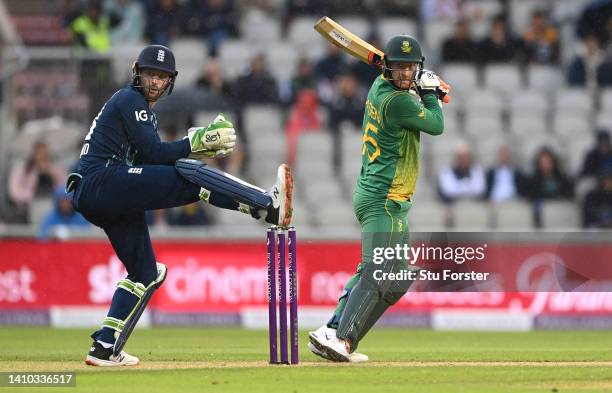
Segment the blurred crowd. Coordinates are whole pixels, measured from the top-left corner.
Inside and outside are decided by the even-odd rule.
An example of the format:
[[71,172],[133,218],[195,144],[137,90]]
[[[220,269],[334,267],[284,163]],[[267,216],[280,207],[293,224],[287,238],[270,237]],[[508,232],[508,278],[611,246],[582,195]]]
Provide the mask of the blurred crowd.
[[587,228],[612,228],[612,149],[609,131],[601,129],[597,133],[593,146],[584,157],[580,173],[574,176],[564,171],[555,150],[543,146],[534,157],[528,172],[524,173],[513,158],[509,146],[503,145],[498,149],[496,164],[489,168],[484,168],[475,161],[469,145],[459,145],[454,155],[452,165],[442,169],[438,176],[438,196],[446,203],[450,204],[458,200],[485,200],[495,203],[502,203],[523,198],[533,203],[534,226],[538,227],[542,226],[540,206],[542,202],[554,200],[574,200],[576,192],[576,184],[583,180],[590,180],[591,187],[583,191],[582,206],[582,227]]
[[[553,17],[554,7],[536,9],[530,15],[526,28],[515,32],[506,12],[508,1],[499,1],[502,12],[489,18],[488,34],[482,39],[474,39],[471,30],[474,16],[462,10],[475,0],[325,2],[316,0],[285,0],[279,9],[269,0],[240,1],[230,0],[64,0],[61,13],[63,26],[70,34],[73,45],[105,54],[115,43],[130,41],[169,45],[180,36],[199,37],[207,44],[207,61],[196,81],[195,88],[211,97],[216,104],[207,109],[225,108],[235,114],[235,123],[242,142],[242,149],[220,165],[233,173],[242,173],[249,164],[248,136],[244,132],[243,108],[253,104],[275,105],[283,110],[289,164],[295,163],[299,135],[305,132],[327,130],[333,139],[333,169],[338,174],[341,165],[342,125],[347,123],[357,130],[361,128],[365,98],[368,88],[378,74],[373,68],[346,56],[331,44],[321,58],[314,60],[301,56],[289,80],[279,80],[273,72],[275,61],[261,52],[254,56],[242,74],[233,79],[227,78],[219,60],[219,51],[225,40],[241,37],[239,19],[246,10],[253,9],[279,18],[284,33],[289,29],[293,20],[300,15],[333,15],[350,5],[362,14],[370,12],[374,19],[388,15],[425,19],[444,15],[454,27],[452,33],[442,41],[439,51],[439,63],[464,63],[480,67],[490,64],[546,64],[562,69],[568,86],[591,88],[612,87],[612,2],[598,1],[605,6],[594,13],[586,9],[575,22],[576,53],[567,61],[561,56],[560,33]],[[545,200],[575,200],[577,183],[590,177],[592,187],[581,193],[583,227],[612,228],[612,151],[608,129],[585,130],[585,135],[596,135],[592,148],[584,158],[581,173],[569,173],[564,170],[557,151],[544,145],[532,159],[530,169],[516,164],[511,146],[503,145],[499,148],[496,166],[484,169],[478,162],[468,144],[457,147],[452,165],[437,172],[437,194],[441,201],[450,204],[459,199],[488,200],[494,202],[521,199],[533,202],[535,227],[539,225],[538,204]],[[55,205],[41,232],[43,238],[52,225],[82,225],[78,215],[61,201],[66,197],[55,189],[65,180],[67,170],[53,162],[43,140],[34,146],[29,157],[12,168],[9,180],[10,204],[18,211],[27,212],[28,203],[40,195],[54,195]],[[159,225],[210,225],[215,221],[200,205],[191,205],[171,212],[153,212],[150,217],[151,223]],[[162,127],[167,139],[181,138],[183,129],[194,123],[193,116]],[[383,48],[384,44],[374,30],[365,38],[375,46]],[[19,216],[27,223],[28,213]]]

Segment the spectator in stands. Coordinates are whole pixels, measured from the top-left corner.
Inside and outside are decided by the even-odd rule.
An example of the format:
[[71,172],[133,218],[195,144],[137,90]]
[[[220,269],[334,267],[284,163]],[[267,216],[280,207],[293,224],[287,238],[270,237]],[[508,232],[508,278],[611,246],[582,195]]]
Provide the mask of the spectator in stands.
[[287,162],[291,165],[295,164],[297,148],[297,143],[300,133],[307,131],[317,131],[321,129],[321,120],[318,111],[318,100],[316,92],[311,89],[303,89],[297,96],[295,105],[292,108],[288,119],[286,128],[288,149],[287,152]]
[[102,5],[100,0],[92,0],[87,5],[85,13],[74,19],[70,25],[70,32],[75,45],[81,47],[86,48],[94,52],[103,53],[107,52],[110,48],[110,36],[111,20],[107,15],[103,14]]
[[334,45],[328,43],[326,54],[322,58],[318,60],[315,66],[315,72],[318,77],[323,79],[332,80],[339,74],[341,70],[346,68],[346,61],[341,49]]
[[200,8],[200,32],[207,38],[208,46],[209,56],[213,57],[217,56],[219,47],[223,41],[232,36],[237,35],[238,15],[234,0],[202,0],[202,4]]
[[[232,96],[233,96],[236,110],[236,125],[238,130],[245,130],[243,111],[246,105],[253,104],[278,104],[279,102],[277,83],[268,68],[265,55],[261,53],[255,56],[251,61],[249,70],[235,81]],[[246,133],[242,132],[240,136],[242,143],[247,149],[244,153],[243,163],[247,165],[249,158],[248,151],[248,141],[246,138]]]
[[39,239],[45,240],[52,236],[63,238],[66,230],[72,228],[77,228],[90,227],[89,222],[79,213],[75,211],[72,202],[71,197],[67,195],[63,186],[58,186],[53,193],[53,206],[51,211],[43,218],[39,232]]
[[274,104],[278,103],[278,92],[277,83],[268,68],[265,54],[259,53],[252,59],[249,70],[243,75],[238,78],[235,84],[235,95],[240,104],[248,104],[252,103],[259,104]]
[[512,164],[512,154],[510,148],[506,145],[502,145],[498,151],[496,165],[487,171],[486,180],[486,195],[487,199],[493,202],[502,202],[512,200],[524,196],[527,183],[526,177]]
[[612,228],[612,171],[607,171],[600,176],[599,183],[596,187],[587,194],[583,203],[583,226],[586,228]]
[[569,199],[573,197],[573,184],[569,177],[562,171],[559,165],[557,157],[553,150],[547,147],[543,147],[537,154],[534,161],[534,170],[528,185],[528,195],[532,200],[537,201],[549,199]]
[[78,0],[63,0],[60,12],[62,19],[62,27],[68,29],[69,29],[73,21],[81,15],[80,5]]
[[482,168],[473,162],[473,157],[470,147],[466,144],[461,144],[456,151],[454,164],[450,167],[445,168],[440,172],[438,180],[439,190],[440,195],[443,201],[449,203],[459,199],[478,199],[482,197],[486,190],[485,176]]
[[[358,60],[354,60],[351,66],[351,71],[357,78],[361,86],[365,88],[369,88],[377,77],[381,74],[381,71],[375,67]],[[377,48],[382,48],[383,46],[377,34],[372,33],[368,36],[367,40],[370,44]]]
[[[101,0],[91,0],[87,5],[84,14],[76,18],[70,25],[70,32],[76,45],[97,53],[105,53],[109,51],[111,46],[110,29],[117,25],[119,19],[113,18],[103,12]],[[83,57],[80,62],[80,85],[82,89],[90,98],[88,120],[92,121],[97,113],[95,108],[101,106],[107,97],[115,88],[113,80],[110,58],[101,57]]]
[[523,32],[522,36],[525,53],[526,61],[530,63],[549,64],[559,64],[559,35],[557,31],[547,20],[547,16],[545,12],[538,9],[532,13],[531,23],[527,30]]
[[365,93],[361,88],[355,75],[349,72],[344,72],[338,76],[332,100],[329,106],[329,125],[333,140],[333,163],[334,169],[338,174],[341,170],[342,156],[342,139],[340,127],[343,122],[347,122],[361,133],[361,129],[363,118],[363,110],[365,103]]
[[508,29],[504,16],[498,16],[493,19],[491,26],[490,36],[481,42],[479,51],[482,56],[481,60],[485,63],[490,63],[511,62],[517,59],[519,51],[519,43],[511,34]]
[[11,168],[9,176],[9,197],[14,206],[27,208],[35,198],[48,196],[52,193],[54,188],[63,184],[66,179],[66,172],[61,166],[52,162],[50,155],[49,148],[45,141],[39,141],[34,144],[33,149],[29,157],[23,162],[18,162]]
[[318,79],[318,93],[320,98],[324,104],[328,104],[331,100],[333,95],[333,82],[336,76],[340,74],[342,70],[346,69],[347,63],[341,49],[334,45],[330,44],[327,47],[327,51],[323,58],[318,60],[315,66],[315,73]]
[[232,85],[224,77],[222,68],[218,59],[211,59],[206,65],[202,74],[196,81],[196,86],[219,98],[221,98],[225,101],[226,105],[231,106],[232,94]]
[[612,173],[612,150],[609,130],[601,129],[596,132],[596,144],[587,154],[584,160],[581,172],[581,176],[590,176],[599,177],[606,173]]
[[469,28],[469,22],[465,19],[459,19],[455,24],[454,34],[443,42],[441,55],[444,62],[463,62],[472,63],[476,61],[480,58],[478,43],[471,38]]
[[194,203],[179,207],[170,211],[169,218],[169,225],[178,226],[200,226],[213,225],[214,221],[210,215],[206,211],[201,203]]
[[603,87],[612,86],[612,60],[606,57],[605,53],[601,48],[599,39],[594,35],[590,35],[585,37],[579,49],[577,54],[568,66],[567,79],[569,86],[575,86],[586,87],[592,90],[598,86]]
[[146,31],[146,36],[149,40],[151,44],[156,44],[168,46],[173,38],[178,34],[182,9],[176,0],[154,0],[152,6],[147,10]]
[[293,105],[295,102],[297,97],[301,91],[306,90],[316,89],[316,80],[312,63],[306,58],[301,58],[298,62],[296,74],[292,76],[291,80],[283,85],[281,89],[281,100],[284,105]]
[[[603,47],[606,47],[612,36],[609,28],[612,17],[612,1],[608,0],[591,0],[586,6],[582,8],[582,12],[576,23],[576,29],[578,36],[584,38],[590,35],[596,35]],[[604,28],[608,25],[608,29]]]
[[137,0],[106,0],[104,4],[104,10],[110,15],[114,15],[119,19],[118,24],[111,29],[110,34],[112,44],[134,41],[140,41],[143,37],[145,25],[145,18],[143,18],[145,11],[142,3]]

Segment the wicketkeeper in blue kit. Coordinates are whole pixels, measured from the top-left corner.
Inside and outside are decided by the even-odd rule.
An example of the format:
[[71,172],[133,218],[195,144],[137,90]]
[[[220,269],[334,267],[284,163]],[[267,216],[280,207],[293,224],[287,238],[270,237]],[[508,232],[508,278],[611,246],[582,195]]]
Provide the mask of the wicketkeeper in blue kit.
[[175,142],[161,142],[157,130],[157,119],[152,109],[161,96],[171,94],[177,75],[174,55],[166,46],[152,45],[144,48],[132,68],[133,75],[131,84],[117,91],[104,105],[94,120],[85,139],[81,153],[78,172],[69,176],[67,190],[73,193],[73,205],[89,221],[103,229],[128,273],[117,285],[108,314],[102,322],[101,328],[92,334],[93,342],[85,363],[96,366],[138,365],[139,359],[122,350],[153,293],[165,280],[167,272],[166,266],[156,261],[145,218],[145,211],[175,207],[201,200],[218,207],[239,211],[272,224],[287,227],[291,222],[293,179],[289,167],[283,164],[278,167],[276,183],[268,192],[205,164],[200,159],[222,157],[232,153],[236,139],[234,127],[221,113],[209,126],[189,128],[186,138]]

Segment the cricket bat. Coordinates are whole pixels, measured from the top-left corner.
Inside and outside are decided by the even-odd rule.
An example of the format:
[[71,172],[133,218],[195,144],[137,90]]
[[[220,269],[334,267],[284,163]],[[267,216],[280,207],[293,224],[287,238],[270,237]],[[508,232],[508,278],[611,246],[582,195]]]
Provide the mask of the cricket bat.
[[[314,24],[314,29],[327,40],[340,48],[354,57],[366,63],[382,69],[382,61],[384,57],[384,52],[357,36],[329,17],[325,16]],[[441,100],[445,103],[450,102],[450,97],[447,93]],[[440,79],[442,88],[443,87],[450,91],[450,86]]]
[[320,19],[314,26],[315,30],[327,40],[350,54],[360,60],[368,64],[381,68],[384,53],[348,30],[330,18],[326,16]]

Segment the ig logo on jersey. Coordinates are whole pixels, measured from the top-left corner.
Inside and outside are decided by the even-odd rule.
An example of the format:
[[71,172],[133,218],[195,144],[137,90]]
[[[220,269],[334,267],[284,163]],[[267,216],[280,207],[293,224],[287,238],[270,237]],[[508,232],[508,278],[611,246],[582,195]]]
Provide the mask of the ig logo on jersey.
[[147,121],[148,119],[148,115],[146,110],[143,110],[139,111],[135,111],[135,116],[137,121]]

